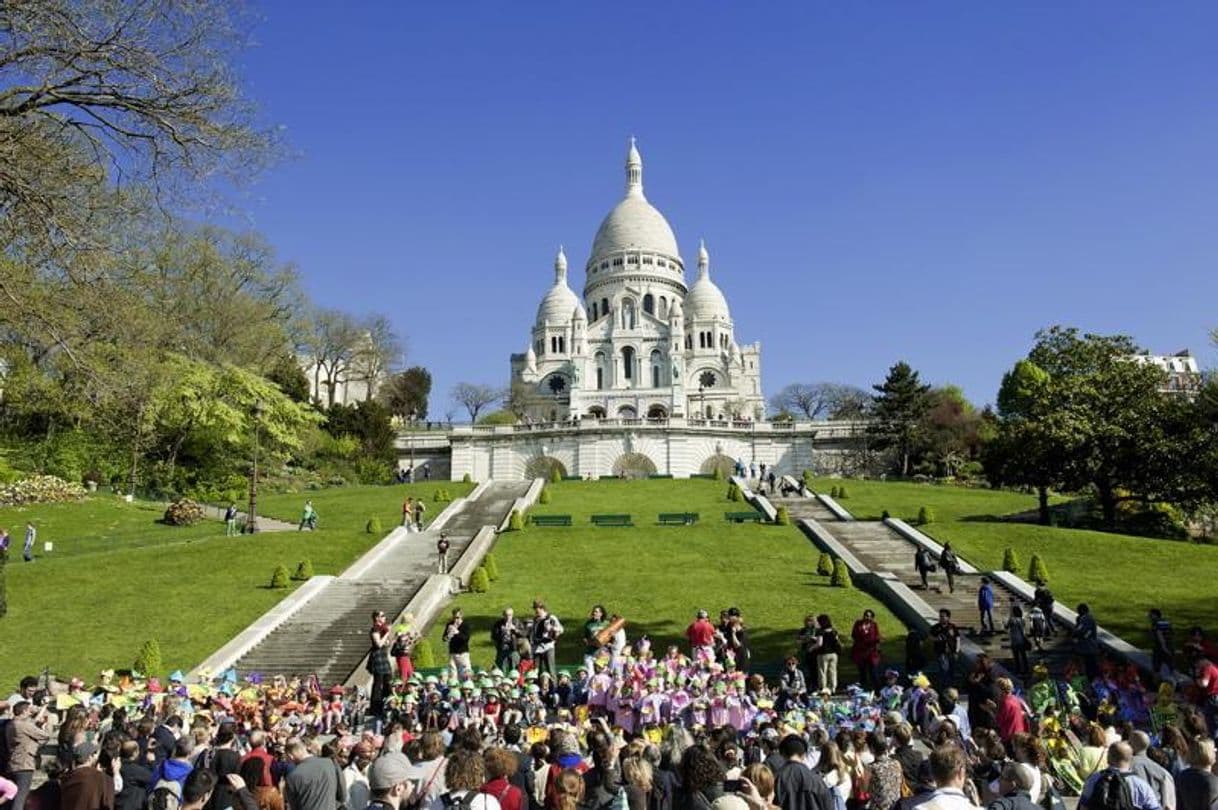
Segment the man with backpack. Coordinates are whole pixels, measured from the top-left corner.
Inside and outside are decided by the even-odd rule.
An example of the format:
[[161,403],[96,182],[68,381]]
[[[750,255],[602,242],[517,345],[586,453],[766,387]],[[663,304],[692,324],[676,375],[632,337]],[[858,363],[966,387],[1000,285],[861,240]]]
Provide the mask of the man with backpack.
[[1079,810],[1162,810],[1158,797],[1150,785],[1141,778],[1132,773],[1133,755],[1131,746],[1127,742],[1121,741],[1110,746],[1107,755],[1108,767],[1091,775],[1084,785],[1078,804]]

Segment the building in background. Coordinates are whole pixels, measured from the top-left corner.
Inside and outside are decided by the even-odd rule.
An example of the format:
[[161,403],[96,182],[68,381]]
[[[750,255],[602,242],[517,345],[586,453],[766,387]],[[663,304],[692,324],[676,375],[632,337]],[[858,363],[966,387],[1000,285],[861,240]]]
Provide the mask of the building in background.
[[761,421],[765,416],[760,380],[760,344],[739,344],[725,295],[711,278],[709,253],[704,244],[699,246],[696,280],[686,286],[684,265],[675,236],[665,217],[644,197],[641,156],[632,138],[626,161],[626,196],[606,215],[595,236],[585,270],[582,301],[568,285],[568,261],[561,247],[554,263],[554,282],[540,302],[527,351],[511,356],[511,381],[517,413],[528,423],[592,419],[667,419],[671,417],[737,421]]
[[1202,385],[1203,379],[1196,358],[1186,349],[1171,355],[1133,355],[1129,359],[1134,362],[1156,366],[1166,373],[1166,381],[1160,390],[1165,393],[1181,395],[1191,398],[1197,395]]

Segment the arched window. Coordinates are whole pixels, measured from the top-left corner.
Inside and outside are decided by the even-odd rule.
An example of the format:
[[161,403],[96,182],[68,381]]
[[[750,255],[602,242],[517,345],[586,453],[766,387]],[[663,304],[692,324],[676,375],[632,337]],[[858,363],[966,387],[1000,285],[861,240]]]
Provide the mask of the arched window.
[[602,298],[601,301],[600,312],[602,316],[606,316],[610,314],[610,309],[609,304],[607,298]]
[[650,357],[651,361],[651,388],[660,388],[662,383],[662,357],[661,352],[657,350],[653,350]]
[[654,298],[652,294],[649,293],[644,295],[642,302],[643,311],[648,314],[654,315]]
[[635,304],[632,299],[627,298],[622,301],[622,315],[621,324],[623,328],[632,329],[636,327],[636,319]]
[[659,303],[657,315],[661,320],[667,319],[668,315],[668,303],[665,296],[661,296],[659,299]]
[[631,347],[627,346],[622,349],[623,377],[627,380],[632,380],[634,377],[633,371],[635,363],[635,350]]
[[597,309],[598,306],[596,302],[591,303],[591,321],[595,321],[598,318]]
[[692,335],[685,335],[685,345],[686,349],[693,349],[693,339]]
[[603,390],[605,387],[605,356],[603,352],[599,352],[595,355],[596,371],[596,386],[597,390]]

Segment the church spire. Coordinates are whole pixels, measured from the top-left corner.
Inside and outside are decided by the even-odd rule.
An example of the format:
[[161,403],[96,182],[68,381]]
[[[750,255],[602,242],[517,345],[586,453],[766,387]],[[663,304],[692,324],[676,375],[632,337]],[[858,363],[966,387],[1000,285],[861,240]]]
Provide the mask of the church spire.
[[642,175],[642,158],[637,148],[635,138],[631,136],[626,165],[627,184],[626,189],[628,196],[643,196]]

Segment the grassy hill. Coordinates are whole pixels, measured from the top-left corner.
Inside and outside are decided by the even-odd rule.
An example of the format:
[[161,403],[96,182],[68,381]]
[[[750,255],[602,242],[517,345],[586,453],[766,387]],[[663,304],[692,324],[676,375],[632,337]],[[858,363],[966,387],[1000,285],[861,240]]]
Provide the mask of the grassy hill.
[[[730,524],[723,520],[724,511],[749,511],[747,504],[726,500],[727,483],[706,480],[564,482],[550,485],[551,503],[534,507],[531,514],[571,514],[575,525],[569,528],[527,528],[523,532],[503,534],[493,549],[501,576],[485,594],[464,594],[457,599],[473,629],[472,657],[477,665],[489,666],[494,659],[488,631],[505,606],[513,606],[518,616],[528,616],[533,599],[543,598],[568,629],[559,645],[560,664],[582,661],[582,626],[592,606],[598,603],[628,619],[627,634],[632,640],[645,633],[653,638],[653,648],[684,641],[684,632],[699,607],[716,613],[731,606],[740,607],[749,630],[756,663],[772,663],[794,650],[794,638],[806,613],[828,613],[845,633],[866,607],[875,610],[893,656],[900,655],[904,630],[894,616],[863,592],[829,587],[828,579],[814,573],[818,555],[806,537],[793,526]],[[589,515],[600,513],[632,513],[635,528],[596,528],[589,525]],[[655,526],[659,512],[698,511],[702,520],[695,526]],[[446,660],[438,626],[429,634],[439,659]],[[844,678],[851,666],[848,658],[841,665]]]
[[[295,522],[305,499],[311,496],[322,518],[319,532],[290,532],[226,538],[222,522],[206,521],[193,527],[171,527],[160,523],[163,506],[144,503],[129,504],[113,496],[94,496],[79,504],[56,504],[0,509],[0,525],[13,533],[14,552],[7,567],[8,615],[0,621],[0,687],[9,688],[23,675],[37,673],[47,666],[62,677],[76,674],[91,680],[101,668],[130,666],[145,639],[159,639],[167,670],[192,667],[290,592],[267,588],[274,567],[282,562],[292,570],[301,559],[311,559],[316,574],[337,574],[381,538],[364,532],[367,518],[378,515],[386,532],[399,522],[401,501],[408,492],[427,499],[430,517],[443,507],[430,501],[435,488],[446,486],[455,497],[469,490],[469,485],[432,482],[402,486],[348,487],[297,494],[269,495],[260,500],[262,513]],[[33,520],[40,531],[35,562],[21,562],[20,547],[26,520]],[[53,542],[53,552],[42,553],[43,541]]]
[[1150,646],[1146,612],[1159,606],[1176,627],[1179,637],[1193,623],[1218,633],[1209,585],[1218,577],[1218,547],[1094,531],[1041,526],[1029,523],[996,521],[999,516],[1030,511],[1037,507],[1034,495],[930,484],[820,479],[814,482],[816,490],[828,492],[832,486],[846,486],[848,497],[840,502],[858,518],[877,519],[885,509],[894,517],[914,521],[922,505],[933,509],[936,522],[920,528],[939,541],[950,540],[964,558],[986,570],[1001,567],[1005,547],[1017,549],[1026,579],[1028,561],[1034,552],[1045,560],[1055,596],[1072,608],[1079,602],[1088,602],[1100,623],[1137,646]]

